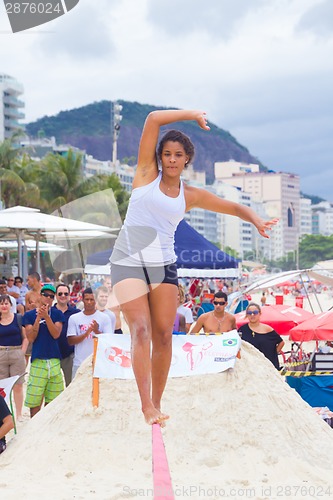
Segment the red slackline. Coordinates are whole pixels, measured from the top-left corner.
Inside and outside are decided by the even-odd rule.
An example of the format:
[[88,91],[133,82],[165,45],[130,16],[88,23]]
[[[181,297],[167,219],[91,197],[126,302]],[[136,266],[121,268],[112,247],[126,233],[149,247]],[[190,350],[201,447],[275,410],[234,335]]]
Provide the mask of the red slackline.
[[154,496],[154,500],[174,500],[174,496],[168,462],[162,435],[160,424],[152,424],[152,460],[153,474]]

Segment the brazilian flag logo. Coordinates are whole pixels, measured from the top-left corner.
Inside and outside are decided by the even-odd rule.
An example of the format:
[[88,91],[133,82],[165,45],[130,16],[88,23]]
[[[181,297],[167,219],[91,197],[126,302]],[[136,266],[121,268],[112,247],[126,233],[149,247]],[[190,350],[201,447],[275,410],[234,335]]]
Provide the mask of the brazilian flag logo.
[[222,345],[228,347],[236,346],[237,344],[237,340],[235,339],[229,339],[225,340],[222,340]]

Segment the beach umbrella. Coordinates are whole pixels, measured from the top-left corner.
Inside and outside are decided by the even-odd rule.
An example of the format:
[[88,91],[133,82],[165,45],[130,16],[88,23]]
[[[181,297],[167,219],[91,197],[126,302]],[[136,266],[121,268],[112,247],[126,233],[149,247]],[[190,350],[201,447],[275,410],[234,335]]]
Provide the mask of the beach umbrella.
[[289,320],[293,320],[297,324],[299,324],[314,317],[314,313],[300,307],[294,305],[282,304],[272,304],[270,305],[265,305],[264,308],[265,310],[267,307],[272,308],[268,312],[272,310],[280,312],[285,318]]
[[292,281],[288,280],[278,284],[277,283],[276,287],[289,287],[296,286],[296,284],[297,282]]
[[[261,308],[261,322],[269,325],[280,335],[289,335],[290,330],[299,324],[314,316],[312,313],[296,306],[282,305],[267,305]],[[235,315],[237,327],[239,327],[248,322],[245,311],[243,311]]]
[[333,310],[328,311],[324,312],[314,315],[308,320],[298,325],[291,329],[290,334],[290,340],[297,341],[308,341],[329,340],[333,341]]
[[24,275],[28,272],[23,267],[23,254],[21,250],[22,246],[26,237],[33,237],[36,241],[37,269],[39,273],[39,248],[41,237],[48,237],[50,242],[50,237],[56,237],[58,242],[61,237],[66,241],[70,240],[78,237],[93,240],[100,236],[105,237],[109,235],[113,231],[110,227],[89,223],[68,218],[45,214],[36,209],[28,207],[17,206],[6,209],[0,211],[0,239],[16,239],[18,247],[18,274]]

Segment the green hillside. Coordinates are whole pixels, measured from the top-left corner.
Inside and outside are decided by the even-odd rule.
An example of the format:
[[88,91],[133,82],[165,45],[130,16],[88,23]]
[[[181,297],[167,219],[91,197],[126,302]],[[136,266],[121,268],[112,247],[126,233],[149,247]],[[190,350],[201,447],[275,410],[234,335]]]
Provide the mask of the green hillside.
[[[35,137],[42,134],[48,137],[54,136],[59,144],[69,144],[82,149],[96,158],[102,160],[110,160],[112,156],[111,101],[100,101],[78,108],[66,111],[62,111],[55,116],[45,116],[32,123],[26,125],[28,136]],[[214,161],[227,161],[231,159],[247,163],[261,163],[228,132],[210,123],[211,131],[205,134],[194,122],[182,122],[165,128],[178,128],[190,136],[196,147],[196,155],[194,161],[194,168],[199,171],[206,170],[208,184],[214,181]],[[141,131],[147,114],[154,110],[163,108],[145,104],[120,100],[119,103],[123,106],[121,126],[118,142],[118,159],[136,157]]]

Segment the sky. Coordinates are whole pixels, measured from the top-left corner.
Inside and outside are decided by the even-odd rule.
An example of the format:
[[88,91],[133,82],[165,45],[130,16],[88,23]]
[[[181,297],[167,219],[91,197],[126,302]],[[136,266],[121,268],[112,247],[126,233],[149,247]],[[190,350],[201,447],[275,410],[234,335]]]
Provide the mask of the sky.
[[63,16],[39,27],[13,34],[5,10],[4,3],[0,1],[0,72],[16,77],[24,86],[26,122],[101,100],[126,100],[154,105],[205,110],[209,120],[230,133],[268,168],[300,175],[302,192],[333,200],[333,0],[157,0],[80,0],[76,7]]

